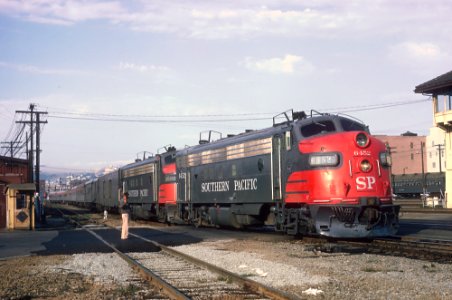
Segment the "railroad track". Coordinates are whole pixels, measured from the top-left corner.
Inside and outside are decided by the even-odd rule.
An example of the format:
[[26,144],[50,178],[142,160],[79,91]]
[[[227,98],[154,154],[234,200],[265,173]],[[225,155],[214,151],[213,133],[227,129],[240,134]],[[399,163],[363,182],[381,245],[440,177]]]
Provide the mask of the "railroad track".
[[388,251],[400,255],[412,258],[420,259],[438,262],[452,263],[452,241],[427,239],[405,238],[400,239],[375,239],[371,244],[370,250],[379,250]]
[[[157,287],[162,293],[171,299],[223,299],[227,298],[232,299],[298,299],[298,297],[273,288],[254,281],[185,254],[133,233],[129,232],[130,235],[145,241],[160,249],[162,251],[147,253],[124,253],[104,239],[91,228],[84,225],[83,227],[80,222],[90,222],[90,217],[82,217],[75,215],[78,218],[70,218],[85,230],[86,230],[109,247],[131,266],[146,280],[152,285]],[[68,213],[77,214],[69,210],[65,213],[60,210],[61,214],[67,216]]]
[[337,240],[327,239],[320,237],[309,237],[301,239],[304,243],[312,245],[313,251],[317,252],[334,253],[338,253],[342,252],[349,253],[371,253],[375,254],[397,256],[430,261],[435,262],[452,263],[452,241],[440,240],[433,240],[409,238],[401,238],[397,237],[391,238],[382,238],[370,240]]

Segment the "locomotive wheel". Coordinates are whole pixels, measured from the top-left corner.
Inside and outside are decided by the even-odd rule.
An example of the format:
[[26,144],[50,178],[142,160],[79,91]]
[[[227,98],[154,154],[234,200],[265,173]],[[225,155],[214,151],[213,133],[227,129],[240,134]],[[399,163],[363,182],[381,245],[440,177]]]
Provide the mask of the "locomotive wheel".
[[197,229],[198,228],[202,226],[202,219],[203,218],[199,217],[198,218],[194,220],[194,225]]
[[201,227],[203,222],[202,215],[201,211],[199,210],[197,210],[196,213],[197,219],[196,217],[193,221],[194,226],[197,228]]
[[168,221],[168,219],[166,209],[160,209],[159,212],[158,217],[158,221],[161,223],[167,223]]

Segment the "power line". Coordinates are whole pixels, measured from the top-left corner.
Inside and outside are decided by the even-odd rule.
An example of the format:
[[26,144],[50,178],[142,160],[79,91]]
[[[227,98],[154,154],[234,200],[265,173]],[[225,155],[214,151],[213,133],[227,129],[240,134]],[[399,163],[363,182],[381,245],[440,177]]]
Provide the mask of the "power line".
[[101,119],[103,118],[80,117],[70,117],[50,115],[47,117],[52,118],[63,119],[80,120],[99,121],[120,122],[124,122],[147,123],[198,123],[221,122],[232,122],[251,121],[268,120],[268,117],[264,118],[256,118],[236,119],[238,118],[232,119],[215,119],[193,120],[151,120],[143,119],[139,120],[135,119],[125,119],[127,118],[119,119],[109,118]]
[[[75,120],[94,121],[123,122],[148,123],[199,123],[222,122],[232,122],[255,121],[268,120],[269,117],[244,118],[251,116],[273,116],[276,114],[271,112],[249,113],[214,114],[177,115],[168,115],[116,114],[109,114],[87,113],[68,111],[57,111],[49,111],[49,117],[54,118]],[[426,99],[422,99],[384,103],[378,104],[344,107],[325,109],[321,109],[320,111],[343,113],[363,111],[373,110],[399,106],[408,105],[431,101],[431,97]],[[224,119],[218,119],[218,117],[222,117]],[[192,120],[197,117],[199,119]]]
[[187,118],[220,117],[231,117],[244,116],[267,115],[273,115],[276,113],[272,112],[248,113],[223,114],[204,114],[182,115],[154,115],[120,114],[106,114],[90,113],[74,112],[70,111],[66,112],[58,111],[49,111],[49,114],[60,115],[75,115],[79,116],[108,117],[129,117],[152,118]]
[[324,111],[335,111],[343,113],[353,112],[364,111],[379,109],[387,108],[391,107],[407,105],[415,104],[425,102],[431,101],[431,98],[428,98],[424,99],[412,100],[386,103],[370,105],[366,105],[351,107],[347,107],[332,109],[328,109]]

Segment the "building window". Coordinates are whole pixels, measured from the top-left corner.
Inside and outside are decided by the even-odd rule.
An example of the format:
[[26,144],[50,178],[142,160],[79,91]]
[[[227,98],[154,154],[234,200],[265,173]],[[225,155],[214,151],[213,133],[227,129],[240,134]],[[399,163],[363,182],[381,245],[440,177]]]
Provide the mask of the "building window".
[[436,163],[434,161],[432,164],[432,168],[436,169]]
[[26,197],[26,195],[24,194],[16,194],[16,209],[22,209],[27,208]]
[[443,100],[438,94],[436,97],[436,113],[440,113],[444,111],[444,104]]
[[411,154],[411,160],[414,160],[414,154]]
[[412,142],[410,143],[410,147],[412,150],[414,146]]

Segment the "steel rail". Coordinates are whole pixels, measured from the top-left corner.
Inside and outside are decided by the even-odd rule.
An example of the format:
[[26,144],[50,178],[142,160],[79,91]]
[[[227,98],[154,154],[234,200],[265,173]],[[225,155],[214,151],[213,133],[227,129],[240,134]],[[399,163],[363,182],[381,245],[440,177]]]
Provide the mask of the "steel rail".
[[[129,231],[129,235],[133,236],[149,243],[173,256],[179,257],[196,265],[204,267],[210,271],[218,274],[239,285],[244,289],[271,299],[280,300],[295,300],[300,298],[296,296],[273,288],[231,272],[219,267],[163,245],[157,242],[133,233]],[[103,238],[89,228],[84,227],[79,223],[73,220],[75,222],[82,228],[90,233],[109,247],[134,268],[147,280],[158,287],[163,293],[174,299],[190,299],[179,290],[168,283],[159,276],[140,264],[133,258],[122,252],[113,245],[104,240]],[[104,224],[104,226],[117,230],[120,230],[113,226]]]
[[150,243],[168,253],[174,256],[177,256],[192,263],[196,265],[202,266],[213,272],[225,277],[234,282],[253,292],[263,295],[272,299],[281,300],[286,300],[299,299],[299,297],[284,292],[262,284],[250,279],[241,276],[214,265],[191,256],[163,245],[159,243],[135,234],[129,232],[128,234],[143,240]]
[[[70,220],[75,223],[84,230],[85,230],[91,234],[115,252],[135,270],[146,280],[159,289],[159,291],[171,298],[171,299],[184,300],[190,299],[175,287],[171,285],[164,280],[159,276],[139,263],[134,259],[126,254],[122,252],[113,245],[105,240],[99,235],[90,229],[83,226],[78,222],[71,218]],[[65,215],[59,208],[55,208],[64,216]]]

